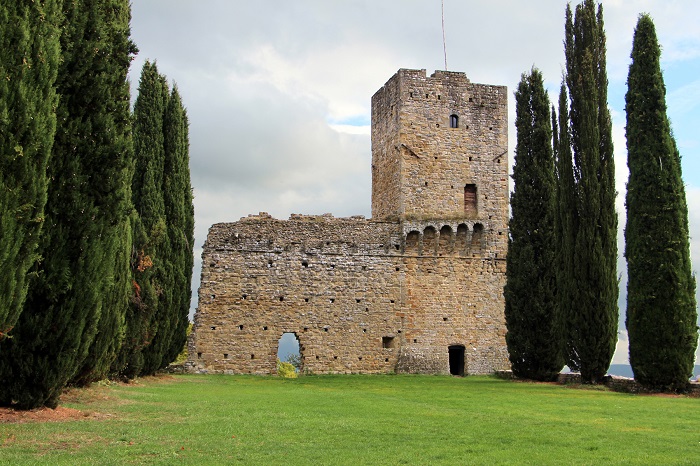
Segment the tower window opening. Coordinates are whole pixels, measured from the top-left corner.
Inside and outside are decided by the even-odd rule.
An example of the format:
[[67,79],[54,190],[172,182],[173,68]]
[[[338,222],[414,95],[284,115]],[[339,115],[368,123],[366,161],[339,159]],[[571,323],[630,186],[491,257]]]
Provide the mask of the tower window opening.
[[450,128],[458,128],[459,119],[458,115],[454,114],[453,114],[451,115],[450,116]]
[[466,184],[464,188],[464,208],[465,214],[470,215],[475,215],[477,212],[477,188],[475,184]]

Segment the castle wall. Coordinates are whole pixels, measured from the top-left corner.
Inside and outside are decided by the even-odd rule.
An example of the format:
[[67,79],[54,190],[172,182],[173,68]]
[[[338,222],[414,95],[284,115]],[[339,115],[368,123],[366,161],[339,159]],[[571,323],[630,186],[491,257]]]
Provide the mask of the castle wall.
[[278,342],[283,333],[293,332],[299,340],[304,370],[316,373],[488,373],[508,368],[503,292],[507,246],[508,198],[507,153],[507,97],[505,87],[470,83],[464,73],[437,71],[427,78],[424,70],[400,70],[372,97],[372,219],[293,215],[289,220],[277,220],[263,214],[212,226],[204,247],[199,303],[189,347],[188,368],[198,372],[275,374]]
[[[267,374],[275,373],[279,337],[286,332],[295,333],[300,341],[304,370],[316,373],[371,373],[406,372],[449,373],[448,348],[451,344],[465,346],[464,373],[489,373],[506,367],[502,291],[505,267],[503,262],[485,253],[486,239],[482,236],[472,243],[470,235],[462,241],[450,226],[377,222],[360,218],[338,219],[328,216],[294,216],[289,220],[276,220],[264,215],[249,217],[235,223],[213,225],[204,248],[202,278],[194,335],[190,342],[190,366],[194,371]],[[424,228],[439,232],[425,241]],[[414,233],[417,241],[407,241],[405,231]]]

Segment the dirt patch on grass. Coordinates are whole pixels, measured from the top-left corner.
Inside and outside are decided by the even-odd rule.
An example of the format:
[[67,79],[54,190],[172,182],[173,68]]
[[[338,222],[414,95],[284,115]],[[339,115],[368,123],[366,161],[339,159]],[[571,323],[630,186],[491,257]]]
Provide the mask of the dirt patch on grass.
[[169,374],[156,374],[158,375],[137,378],[128,382],[98,382],[87,388],[66,388],[60,398],[60,404],[56,409],[44,408],[39,408],[31,410],[21,410],[10,407],[0,407],[0,424],[55,422],[60,422],[82,420],[101,420],[113,418],[113,414],[87,409],[78,409],[64,406],[67,404],[84,405],[126,404],[130,401],[115,398],[111,393],[110,386],[133,387],[157,384],[169,384],[178,381],[175,377]]
[[23,410],[10,407],[0,407],[0,424],[51,422],[60,422],[80,420],[99,420],[113,417],[113,415],[87,409],[79,409],[63,406],[67,404],[89,405],[112,400],[109,391],[109,387],[103,384],[96,384],[87,388],[71,388],[64,390],[60,398],[60,405],[55,409],[43,407],[30,410]]
[[55,409],[45,408],[41,408],[30,410],[19,410],[12,408],[0,407],[0,424],[32,423],[35,422],[61,422],[77,420],[97,420],[106,419],[112,417],[110,414],[85,411],[60,406]]

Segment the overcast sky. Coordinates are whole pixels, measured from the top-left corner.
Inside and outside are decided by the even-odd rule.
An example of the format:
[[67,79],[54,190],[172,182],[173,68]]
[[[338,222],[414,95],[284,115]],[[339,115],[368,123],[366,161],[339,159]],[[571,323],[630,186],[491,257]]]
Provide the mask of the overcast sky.
[[[194,310],[201,266],[201,248],[212,223],[233,221],[262,210],[284,220],[292,213],[370,216],[371,178],[371,155],[369,129],[371,96],[400,68],[426,69],[428,74],[444,67],[440,0],[132,0],[132,37],[140,50],[130,72],[134,97],[144,60],[156,60],[160,72],[177,84],[189,115],[191,171],[195,200],[196,232],[193,306]],[[613,115],[620,231],[625,225],[624,195],[628,174],[626,165],[624,97],[634,27],[640,12],[651,13],[660,41],[670,120],[681,152],[689,206],[694,270],[700,270],[700,101],[700,2],[693,0],[607,0],[603,2],[608,55],[609,103]],[[564,65],[563,43],[565,0],[444,0],[448,70],[465,72],[472,82],[509,86],[510,164],[515,140],[513,94],[521,75],[534,65],[543,72],[551,100],[555,103]],[[627,362],[625,319],[620,317],[621,340],[614,362]],[[621,302],[624,313],[625,262],[620,258]]]

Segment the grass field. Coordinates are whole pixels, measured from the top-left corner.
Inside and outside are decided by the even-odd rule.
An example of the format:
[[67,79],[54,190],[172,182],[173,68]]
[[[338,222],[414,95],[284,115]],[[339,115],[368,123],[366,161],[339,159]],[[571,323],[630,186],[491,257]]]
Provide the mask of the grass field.
[[700,399],[682,397],[636,396],[601,390],[506,381],[490,377],[398,376],[307,376],[296,379],[247,376],[200,376],[189,375],[146,379],[131,385],[108,385],[69,393],[63,406],[83,410],[86,419],[61,422],[0,424],[0,464],[256,464],[353,465],[432,464],[698,464],[700,460]]

